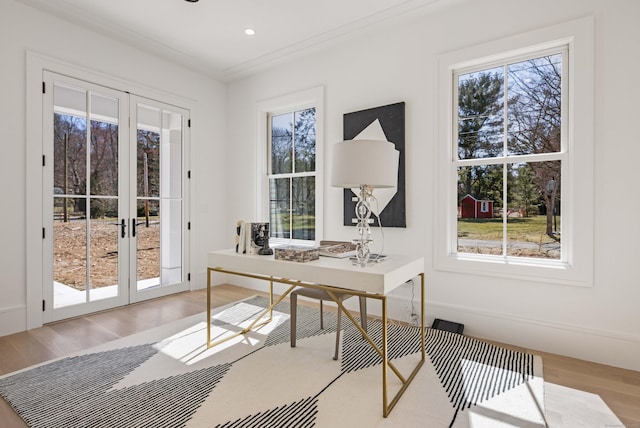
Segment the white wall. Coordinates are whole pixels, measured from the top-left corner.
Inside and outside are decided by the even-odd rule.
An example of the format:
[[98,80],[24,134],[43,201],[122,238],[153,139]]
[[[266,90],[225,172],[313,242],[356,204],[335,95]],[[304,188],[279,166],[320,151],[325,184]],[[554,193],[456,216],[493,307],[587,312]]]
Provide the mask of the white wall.
[[193,229],[192,281],[194,287],[204,287],[206,252],[212,247],[224,246],[225,239],[216,232],[227,218],[220,202],[226,199],[226,186],[220,185],[225,179],[226,89],[224,85],[173,63],[165,61],[72,24],[10,0],[3,0],[0,4],[0,119],[3,131],[0,140],[0,193],[3,201],[0,213],[0,336],[25,329],[26,323],[27,258],[42,256],[38,254],[27,254],[26,239],[26,207],[28,194],[26,172],[26,52],[30,51],[122,81],[131,82],[132,86],[153,93],[165,93],[177,98],[188,100],[194,108],[192,112],[192,182],[195,195],[191,218]]
[[[385,248],[390,252],[411,252],[425,255],[427,280],[427,313],[430,320],[436,317],[464,323],[468,334],[640,371],[640,283],[635,267],[640,255],[639,204],[634,192],[638,178],[633,172],[640,154],[635,122],[640,89],[635,77],[640,67],[638,54],[640,3],[635,0],[542,0],[534,2],[516,2],[508,0],[452,1],[393,25],[380,28],[324,51],[317,50],[304,57],[228,85],[228,157],[237,168],[229,171],[228,223],[254,216],[255,166],[256,102],[319,85],[325,85],[325,132],[328,158],[331,144],[342,140],[342,114],[405,100],[406,106],[407,229],[385,229]],[[433,259],[435,182],[434,172],[437,129],[437,58],[442,53],[587,16],[595,17],[595,124],[583,124],[595,127],[595,187],[593,191],[595,211],[595,284],[589,288],[458,274],[434,270]],[[325,193],[325,239],[351,239],[353,230],[342,225],[342,190],[327,186]]]

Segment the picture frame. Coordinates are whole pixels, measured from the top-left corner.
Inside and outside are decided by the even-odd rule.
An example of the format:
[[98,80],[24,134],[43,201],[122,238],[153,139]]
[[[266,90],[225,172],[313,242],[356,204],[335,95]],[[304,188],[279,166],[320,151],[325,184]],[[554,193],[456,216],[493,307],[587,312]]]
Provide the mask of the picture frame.
[[[343,114],[343,140],[357,140],[359,135],[366,135],[367,139],[373,134],[378,139],[385,139],[394,144],[399,153],[398,180],[397,189],[389,201],[381,210],[379,216],[380,223],[384,227],[406,227],[405,165],[404,155],[405,143],[405,101],[392,104]],[[355,226],[357,222],[355,218],[355,207],[357,200],[357,195],[350,189],[344,189],[343,198],[343,205],[344,209],[343,218],[345,226]],[[374,196],[382,190],[387,189],[375,189]]]

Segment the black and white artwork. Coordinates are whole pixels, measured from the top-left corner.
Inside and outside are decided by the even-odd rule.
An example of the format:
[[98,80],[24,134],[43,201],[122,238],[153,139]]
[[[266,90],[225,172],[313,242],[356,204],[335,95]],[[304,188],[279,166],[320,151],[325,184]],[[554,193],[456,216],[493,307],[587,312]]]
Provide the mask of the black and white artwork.
[[[397,188],[385,189],[374,189],[373,193],[379,204],[371,206],[373,213],[379,216],[382,227],[406,227],[405,174],[404,148],[405,144],[405,102],[400,102],[393,104],[345,114],[343,118],[343,140],[370,139],[385,140],[393,143],[399,152],[398,184]],[[357,189],[344,189],[344,225],[355,225],[357,222],[355,218],[355,207],[357,200]]]

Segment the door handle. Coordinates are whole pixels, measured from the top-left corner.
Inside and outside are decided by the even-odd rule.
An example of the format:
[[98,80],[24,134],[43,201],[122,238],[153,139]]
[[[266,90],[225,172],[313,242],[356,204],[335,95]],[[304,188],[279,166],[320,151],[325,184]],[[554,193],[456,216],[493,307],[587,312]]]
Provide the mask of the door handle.
[[121,237],[124,238],[126,237],[126,222],[124,218],[121,221]]
[[136,231],[137,225],[136,218],[131,218],[131,233],[132,237],[135,237],[136,235]]

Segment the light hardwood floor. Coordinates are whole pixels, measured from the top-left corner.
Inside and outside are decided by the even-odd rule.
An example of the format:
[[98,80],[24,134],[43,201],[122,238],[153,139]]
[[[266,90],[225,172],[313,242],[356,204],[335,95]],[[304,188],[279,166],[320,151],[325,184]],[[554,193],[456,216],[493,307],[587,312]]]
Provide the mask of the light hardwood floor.
[[[0,375],[8,373],[88,348],[197,313],[203,312],[206,308],[206,290],[174,295],[82,317],[51,324],[26,332],[0,337]],[[582,425],[580,413],[588,410],[597,412],[599,408],[610,409],[627,428],[640,428],[640,373],[542,352],[511,347],[541,355],[543,359],[547,416],[550,426],[596,426],[604,428],[602,424]],[[229,285],[216,286],[216,305],[223,305],[253,295],[256,291]],[[5,401],[0,399],[0,426],[7,428],[22,427],[26,426]]]

